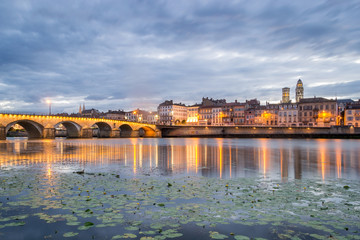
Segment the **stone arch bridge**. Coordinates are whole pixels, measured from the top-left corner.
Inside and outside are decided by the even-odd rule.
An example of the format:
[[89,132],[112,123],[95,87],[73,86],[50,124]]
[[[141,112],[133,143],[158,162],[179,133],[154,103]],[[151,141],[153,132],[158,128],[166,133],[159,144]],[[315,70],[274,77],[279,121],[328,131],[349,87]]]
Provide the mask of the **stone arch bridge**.
[[95,124],[98,128],[98,137],[106,138],[107,137],[161,137],[161,130],[157,129],[156,125],[141,123],[116,120],[93,118],[71,117],[40,115],[3,114],[0,114],[0,140],[6,139],[7,132],[13,125],[18,124],[26,130],[29,138],[46,138],[50,139],[55,138],[56,127],[61,124],[67,129],[67,137],[72,138],[93,138],[93,127]]

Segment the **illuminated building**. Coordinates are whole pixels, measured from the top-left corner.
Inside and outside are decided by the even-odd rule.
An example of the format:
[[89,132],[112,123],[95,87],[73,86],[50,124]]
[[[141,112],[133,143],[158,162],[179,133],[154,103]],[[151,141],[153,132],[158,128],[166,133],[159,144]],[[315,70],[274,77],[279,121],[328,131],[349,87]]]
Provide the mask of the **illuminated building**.
[[81,112],[80,116],[84,117],[97,118],[99,117],[101,113],[97,109],[91,108],[93,109],[86,109],[85,111],[84,107]]
[[151,111],[146,117],[146,123],[153,124],[158,124],[159,118],[159,116],[157,112],[155,111]]
[[214,106],[200,106],[199,109],[199,125],[211,125],[212,123],[212,108],[213,110]]
[[284,88],[282,88],[282,103],[289,103],[290,101],[290,88],[286,87]]
[[249,108],[244,111],[245,123],[245,125],[254,125],[255,123],[255,108]]
[[220,107],[213,107],[211,110],[211,114],[212,112],[211,117],[212,125],[222,125],[223,123],[223,118],[224,116],[222,111],[222,107],[218,106]]
[[324,127],[329,126],[336,125],[336,118],[338,114],[337,101],[331,99],[331,100],[319,97],[315,97],[313,98],[306,98],[300,99],[300,102],[298,104],[298,116],[299,126],[313,126]]
[[199,125],[212,125],[214,120],[215,125],[222,125],[223,121],[224,113],[222,112],[223,110],[224,105],[226,104],[226,100],[224,99],[214,99],[206,97],[207,98],[202,98],[202,102],[199,108]]
[[125,120],[125,112],[121,110],[115,111],[110,110],[104,114],[104,117],[108,119],[119,120]]
[[245,125],[245,111],[247,107],[247,104],[245,103],[239,103],[239,105],[234,106],[233,111],[233,120],[235,125]]
[[346,106],[344,112],[344,125],[358,127],[360,126],[360,101],[358,104],[354,104]]
[[301,101],[300,100],[304,97],[304,89],[303,84],[301,79],[300,78],[297,82],[295,92],[296,90],[296,101],[297,103]]
[[125,113],[125,120],[134,122],[138,122],[147,123],[147,119],[149,114],[150,114],[149,112],[144,110],[137,109],[132,111],[126,112]]
[[188,106],[187,109],[187,117],[186,124],[193,125],[198,125],[199,123],[199,109],[200,105],[198,104],[194,104],[196,105]]
[[288,126],[286,127],[297,126],[298,124],[298,109],[297,104],[293,103],[282,103],[279,105],[278,120],[278,125],[281,126]]
[[279,105],[277,104],[272,104],[266,103],[266,105],[264,106],[259,106],[255,108],[254,120],[254,124],[257,125],[270,126],[274,126],[278,124],[278,115]]
[[344,125],[345,119],[344,120],[345,109],[346,107],[355,103],[352,99],[337,99],[338,109],[337,124],[338,125]]
[[187,108],[185,104],[179,103],[173,103],[173,100],[167,100],[158,105],[158,113],[160,121],[160,124],[170,125],[181,124],[185,124],[187,119]]

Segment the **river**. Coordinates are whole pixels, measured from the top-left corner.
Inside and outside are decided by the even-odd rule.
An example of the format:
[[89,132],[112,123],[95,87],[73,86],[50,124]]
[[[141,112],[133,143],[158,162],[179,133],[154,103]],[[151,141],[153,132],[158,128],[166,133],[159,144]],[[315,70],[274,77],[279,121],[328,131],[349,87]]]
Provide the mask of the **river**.
[[360,140],[316,139],[254,139],[200,138],[142,138],[120,139],[76,139],[30,140],[23,138],[10,138],[0,142],[0,208],[0,239],[37,239],[50,238],[121,239],[125,238],[150,239],[296,239],[359,238],[360,228]]

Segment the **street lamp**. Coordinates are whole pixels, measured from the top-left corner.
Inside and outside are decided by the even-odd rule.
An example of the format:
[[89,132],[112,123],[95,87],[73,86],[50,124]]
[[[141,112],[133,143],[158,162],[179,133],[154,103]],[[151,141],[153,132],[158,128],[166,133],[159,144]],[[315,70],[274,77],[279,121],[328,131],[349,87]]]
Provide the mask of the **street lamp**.
[[51,100],[47,99],[46,102],[49,106],[49,115],[51,115]]

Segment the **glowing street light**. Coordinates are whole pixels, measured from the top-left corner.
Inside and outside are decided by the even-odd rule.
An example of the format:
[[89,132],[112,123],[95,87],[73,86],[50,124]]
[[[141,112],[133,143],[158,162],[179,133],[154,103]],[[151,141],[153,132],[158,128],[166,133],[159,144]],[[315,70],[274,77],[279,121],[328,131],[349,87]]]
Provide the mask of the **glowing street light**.
[[49,99],[47,99],[46,102],[49,106],[49,115],[51,115],[51,100]]

